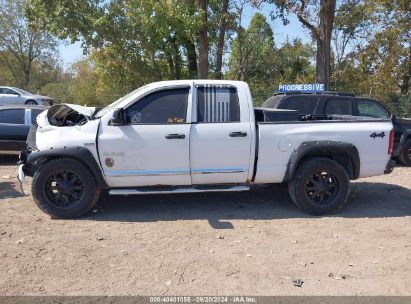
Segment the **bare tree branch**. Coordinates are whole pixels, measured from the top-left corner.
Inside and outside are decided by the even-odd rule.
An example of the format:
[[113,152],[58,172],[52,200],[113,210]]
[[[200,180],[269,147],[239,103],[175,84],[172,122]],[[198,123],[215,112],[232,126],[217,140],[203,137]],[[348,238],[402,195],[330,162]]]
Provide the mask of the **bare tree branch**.
[[304,0],[300,0],[301,5],[297,11],[296,14],[300,22],[310,30],[315,40],[320,42],[321,41],[322,41],[320,36],[315,26],[310,23],[304,16],[304,12],[306,5],[306,1]]

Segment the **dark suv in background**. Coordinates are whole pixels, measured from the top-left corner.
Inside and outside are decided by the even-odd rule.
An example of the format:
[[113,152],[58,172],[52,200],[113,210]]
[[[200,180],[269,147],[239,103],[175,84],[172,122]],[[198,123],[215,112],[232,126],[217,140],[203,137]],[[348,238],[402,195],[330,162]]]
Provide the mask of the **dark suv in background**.
[[352,94],[333,92],[310,93],[296,92],[288,92],[284,93],[277,93],[264,102],[262,108],[283,109],[295,110],[301,115],[308,115],[313,114],[318,115],[331,114],[346,115],[361,116],[377,118],[392,119],[395,134],[394,141],[394,146],[393,157],[405,165],[411,166],[411,119],[402,119],[398,118],[385,106],[379,102],[370,98],[358,97]]
[[31,125],[35,123],[38,115],[49,108],[44,106],[14,105],[0,105],[0,154],[18,154],[27,148],[26,141]]

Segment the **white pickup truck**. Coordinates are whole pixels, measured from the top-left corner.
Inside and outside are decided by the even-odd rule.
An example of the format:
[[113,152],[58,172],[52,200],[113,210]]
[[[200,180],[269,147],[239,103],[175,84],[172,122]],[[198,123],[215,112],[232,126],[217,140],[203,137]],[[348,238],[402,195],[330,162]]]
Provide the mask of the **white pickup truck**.
[[36,125],[31,131],[28,139],[29,149],[20,155],[19,179],[23,181],[25,175],[33,176],[32,194],[36,203],[43,211],[56,218],[69,218],[81,216],[90,210],[97,202],[101,189],[108,189],[109,195],[137,195],[141,194],[234,191],[248,190],[251,184],[274,183],[288,183],[291,198],[298,207],[311,214],[320,215],[337,211],[347,202],[350,190],[350,180],[392,172],[394,164],[390,160],[393,142],[392,121],[371,118],[330,115],[326,116],[298,115],[289,110],[254,109],[249,87],[246,83],[237,81],[195,80],[157,82],[141,87],[103,109],[61,104],[53,106],[38,116]]

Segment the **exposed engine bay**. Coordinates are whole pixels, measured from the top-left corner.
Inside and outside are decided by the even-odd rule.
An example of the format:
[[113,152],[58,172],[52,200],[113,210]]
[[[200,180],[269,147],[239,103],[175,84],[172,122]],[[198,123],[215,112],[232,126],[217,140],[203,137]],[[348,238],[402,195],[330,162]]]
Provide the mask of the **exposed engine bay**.
[[[50,124],[51,125],[64,127],[67,126],[73,126],[77,125],[79,126],[83,125],[88,122],[91,118],[93,113],[95,112],[95,108],[86,108],[76,105],[58,104],[58,105],[51,106],[47,112],[47,118]],[[87,111],[79,111],[80,108],[87,109]]]

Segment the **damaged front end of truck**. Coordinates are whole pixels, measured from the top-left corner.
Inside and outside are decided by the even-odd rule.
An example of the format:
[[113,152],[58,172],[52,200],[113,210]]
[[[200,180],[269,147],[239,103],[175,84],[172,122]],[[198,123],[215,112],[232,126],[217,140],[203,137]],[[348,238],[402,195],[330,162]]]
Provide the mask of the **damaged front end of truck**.
[[40,165],[49,159],[57,157],[86,158],[91,158],[97,155],[96,144],[96,137],[100,119],[95,119],[93,116],[98,109],[91,107],[87,107],[71,104],[59,104],[51,107],[37,116],[36,122],[32,125],[27,138],[27,149],[21,152],[18,165],[19,165],[18,177],[20,182],[24,182],[24,175],[33,176]]

